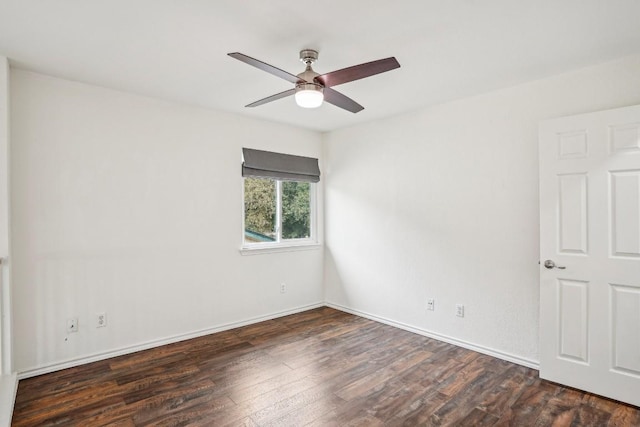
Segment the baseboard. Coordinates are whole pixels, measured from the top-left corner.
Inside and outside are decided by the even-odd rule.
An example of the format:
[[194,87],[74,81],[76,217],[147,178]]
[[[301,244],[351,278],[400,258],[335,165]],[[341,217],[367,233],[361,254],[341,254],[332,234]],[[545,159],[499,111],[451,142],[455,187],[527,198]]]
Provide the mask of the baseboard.
[[184,334],[177,335],[147,342],[110,351],[97,353],[77,358],[67,360],[22,371],[17,374],[17,380],[24,379],[81,365],[153,348],[236,328],[301,312],[325,306],[356,315],[421,335],[504,360],[538,370],[539,366],[537,361],[525,358],[441,334],[419,328],[389,319],[334,303],[326,302],[320,302],[303,306],[292,309],[252,318],[242,321],[229,323]]
[[298,307],[293,309],[277,312],[262,316],[256,317],[241,321],[229,323],[184,334],[176,335],[114,350],[102,352],[63,361],[19,372],[17,375],[18,380],[32,377],[94,362],[153,348],[207,335],[232,329],[305,311],[325,306],[323,302]]
[[342,311],[359,316],[421,335],[484,354],[520,365],[537,370],[539,370],[539,362],[531,359],[525,358],[483,346],[441,334],[419,328],[389,319],[358,310],[346,307],[335,303],[325,302],[326,306]]
[[0,375],[0,427],[10,427],[18,384],[17,375],[15,374]]

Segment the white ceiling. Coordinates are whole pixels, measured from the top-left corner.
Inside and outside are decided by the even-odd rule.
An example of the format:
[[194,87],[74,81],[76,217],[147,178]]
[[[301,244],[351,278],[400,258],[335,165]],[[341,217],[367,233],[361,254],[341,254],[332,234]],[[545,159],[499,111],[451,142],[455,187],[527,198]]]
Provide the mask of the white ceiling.
[[[640,0],[325,0],[321,2],[273,0],[54,0],[0,0],[0,54],[9,57],[13,66],[73,80],[322,131],[328,131],[467,96],[477,94],[640,52]],[[401,65],[400,69],[336,87],[340,91],[366,107],[355,115],[327,104],[316,110],[299,109],[291,97],[251,109],[242,106],[290,88],[292,84],[226,56],[228,52],[238,51],[295,74],[304,70],[297,53],[304,47],[319,50],[320,58],[313,68],[321,73],[395,55]]]

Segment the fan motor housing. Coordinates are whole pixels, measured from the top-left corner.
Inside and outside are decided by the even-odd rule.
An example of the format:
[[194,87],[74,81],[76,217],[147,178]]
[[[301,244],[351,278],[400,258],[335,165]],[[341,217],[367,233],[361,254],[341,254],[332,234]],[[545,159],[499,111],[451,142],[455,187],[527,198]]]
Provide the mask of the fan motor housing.
[[307,68],[304,72],[297,74],[297,76],[301,81],[302,82],[306,82],[310,83],[314,82],[314,78],[320,74],[312,70],[310,66],[307,66]]
[[322,85],[315,83],[303,82],[296,84],[296,88],[295,86],[296,91],[306,90],[309,91],[316,91],[323,92],[324,87]]

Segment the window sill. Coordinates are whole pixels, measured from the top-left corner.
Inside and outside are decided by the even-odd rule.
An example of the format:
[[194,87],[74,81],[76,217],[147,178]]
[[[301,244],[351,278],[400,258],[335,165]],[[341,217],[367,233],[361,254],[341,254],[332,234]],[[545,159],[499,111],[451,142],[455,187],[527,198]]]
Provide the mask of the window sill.
[[320,249],[323,245],[319,243],[313,242],[311,243],[304,243],[283,245],[283,244],[271,246],[266,245],[258,246],[244,246],[240,248],[240,252],[242,256],[252,255],[256,255],[270,253],[290,252],[312,250]]

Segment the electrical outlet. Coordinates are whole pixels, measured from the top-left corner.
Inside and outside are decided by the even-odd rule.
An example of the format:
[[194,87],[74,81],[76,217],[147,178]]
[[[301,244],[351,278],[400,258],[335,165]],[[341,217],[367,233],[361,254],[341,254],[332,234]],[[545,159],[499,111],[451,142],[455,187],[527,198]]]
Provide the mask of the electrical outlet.
[[464,317],[464,305],[460,304],[456,304],[456,316],[460,317]]
[[286,292],[286,282],[285,284],[284,282],[280,284],[280,293],[283,294]]
[[107,325],[107,316],[105,312],[101,312],[103,313],[97,313],[96,316],[96,328],[106,327]]
[[68,318],[67,321],[67,333],[76,333],[78,330],[78,320],[77,316],[72,318]]
[[435,301],[433,298],[429,298],[427,301],[427,310],[432,311],[434,311],[435,307]]

